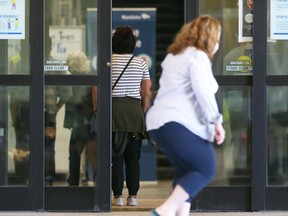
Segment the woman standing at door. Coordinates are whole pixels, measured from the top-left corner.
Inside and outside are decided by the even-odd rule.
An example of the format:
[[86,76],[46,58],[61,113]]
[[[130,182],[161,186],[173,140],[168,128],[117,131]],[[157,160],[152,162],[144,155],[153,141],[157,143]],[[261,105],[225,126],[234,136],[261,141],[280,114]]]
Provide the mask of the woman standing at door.
[[158,144],[160,148],[167,156],[175,170],[175,178],[173,182],[173,190],[171,194],[162,204],[152,211],[152,215],[170,216],[175,215],[180,216],[189,215],[192,197],[193,199],[198,192],[210,182],[215,174],[216,170],[214,150],[212,144],[215,140],[217,144],[221,144],[224,140],[225,136],[225,132],[222,126],[222,115],[219,113],[215,97],[218,85],[213,75],[211,67],[211,60],[218,49],[219,45],[221,26],[219,21],[209,16],[201,16],[193,21],[183,26],[173,42],[168,48],[168,54],[162,63],[162,74],[160,80],[160,87],[153,105],[149,110],[146,116],[147,129],[149,133],[150,138]]
[[132,28],[126,26],[124,27],[117,27],[112,38],[112,82],[113,86],[112,91],[112,173],[112,188],[114,196],[111,204],[120,206],[124,205],[122,193],[124,181],[123,166],[125,161],[126,181],[128,192],[127,205],[133,206],[137,206],[137,195],[140,185],[140,168],[141,140],[141,135],[145,130],[144,112],[148,109],[148,103],[151,93],[150,91],[151,85],[150,77],[147,65],[144,60],[132,55],[137,41]]

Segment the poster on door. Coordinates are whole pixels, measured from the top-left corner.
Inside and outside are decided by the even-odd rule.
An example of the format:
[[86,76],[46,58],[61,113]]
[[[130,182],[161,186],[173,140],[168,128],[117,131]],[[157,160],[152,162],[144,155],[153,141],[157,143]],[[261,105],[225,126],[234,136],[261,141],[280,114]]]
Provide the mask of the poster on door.
[[85,30],[86,32],[85,26],[80,25],[78,26],[50,26],[49,29],[49,36],[51,37],[52,43],[52,48],[51,55],[52,55],[54,59],[66,61],[67,58],[70,51],[75,51],[75,50],[84,52],[85,54],[86,49],[85,44],[86,46],[86,37]]
[[270,38],[276,40],[287,40],[288,38],[288,0],[270,0]]
[[252,40],[252,36],[253,16],[253,0],[238,0],[238,42],[251,42]]
[[25,39],[25,0],[0,0],[0,9],[1,7],[0,14],[0,39]]

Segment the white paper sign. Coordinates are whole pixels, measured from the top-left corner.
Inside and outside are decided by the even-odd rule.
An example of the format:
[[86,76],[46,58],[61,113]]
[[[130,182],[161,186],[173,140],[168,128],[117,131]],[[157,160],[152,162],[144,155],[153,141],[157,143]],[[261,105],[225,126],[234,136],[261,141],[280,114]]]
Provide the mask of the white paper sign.
[[287,40],[288,38],[288,0],[270,0],[270,35],[271,39],[282,40]]
[[253,19],[253,0],[238,0],[238,42],[251,42],[253,39],[252,35]]
[[0,39],[25,39],[25,0],[0,0]]
[[54,59],[61,60],[66,60],[69,52],[77,50],[78,51],[83,51],[85,54],[85,27],[83,26],[50,26],[49,30],[49,34],[52,40],[52,48],[51,55],[52,55]]

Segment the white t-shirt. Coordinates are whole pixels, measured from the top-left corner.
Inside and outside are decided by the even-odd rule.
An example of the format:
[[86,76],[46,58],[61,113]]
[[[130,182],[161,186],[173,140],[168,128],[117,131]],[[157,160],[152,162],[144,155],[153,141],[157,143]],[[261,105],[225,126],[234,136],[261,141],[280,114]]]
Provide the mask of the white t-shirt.
[[148,131],[150,130],[157,129],[169,122],[176,122],[181,124],[200,137],[211,142],[214,142],[215,132],[214,123],[218,122],[222,123],[222,116],[219,112],[215,96],[218,89],[218,85],[213,75],[211,67],[211,63],[206,53],[193,47],[188,47],[183,53],[176,55],[168,54],[162,63],[162,72],[160,80],[160,87],[159,89],[153,105],[148,111],[146,115],[146,126]]
[[[142,59],[138,57],[134,56],[134,57],[123,74],[112,92],[112,97],[131,97],[141,99],[141,81],[146,79],[150,79],[150,76],[146,62]],[[132,54],[112,54],[112,87],[115,82],[132,56]]]

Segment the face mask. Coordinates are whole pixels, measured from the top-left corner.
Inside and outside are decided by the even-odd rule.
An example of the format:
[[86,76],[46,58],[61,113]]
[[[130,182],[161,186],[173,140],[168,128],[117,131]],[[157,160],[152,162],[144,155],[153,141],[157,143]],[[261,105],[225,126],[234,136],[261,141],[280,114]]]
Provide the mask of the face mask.
[[213,56],[218,50],[219,48],[219,44],[218,41],[215,45],[215,46],[212,52]]

